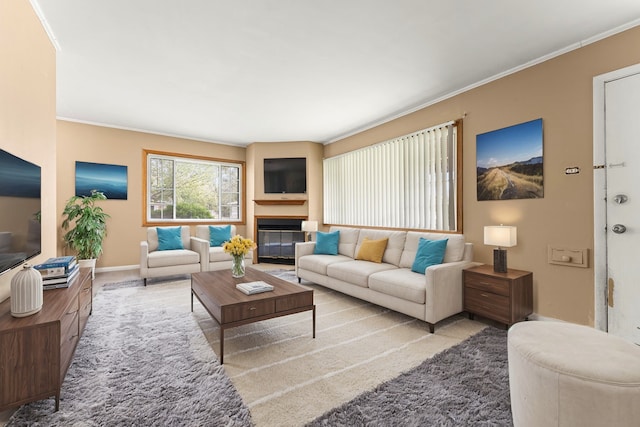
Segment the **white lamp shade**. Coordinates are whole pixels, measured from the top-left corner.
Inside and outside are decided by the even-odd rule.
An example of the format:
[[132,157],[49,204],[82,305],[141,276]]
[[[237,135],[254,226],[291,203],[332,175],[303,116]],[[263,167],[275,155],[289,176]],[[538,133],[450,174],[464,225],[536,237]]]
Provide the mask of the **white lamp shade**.
[[484,244],[501,247],[512,247],[517,245],[517,228],[514,226],[505,226],[502,225],[498,226],[484,226]]
[[302,231],[309,232],[317,232],[318,228],[318,222],[316,221],[302,221],[301,227]]

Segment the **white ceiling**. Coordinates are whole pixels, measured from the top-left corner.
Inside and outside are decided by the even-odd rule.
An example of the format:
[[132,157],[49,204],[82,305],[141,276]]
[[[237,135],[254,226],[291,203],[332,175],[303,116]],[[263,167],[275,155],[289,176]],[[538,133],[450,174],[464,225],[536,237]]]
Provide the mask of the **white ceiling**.
[[640,24],[640,0],[628,0],[252,0],[31,0],[57,47],[57,116],[62,119],[230,144],[244,145],[258,141],[313,141],[327,143],[414,110],[452,94],[622,30]]

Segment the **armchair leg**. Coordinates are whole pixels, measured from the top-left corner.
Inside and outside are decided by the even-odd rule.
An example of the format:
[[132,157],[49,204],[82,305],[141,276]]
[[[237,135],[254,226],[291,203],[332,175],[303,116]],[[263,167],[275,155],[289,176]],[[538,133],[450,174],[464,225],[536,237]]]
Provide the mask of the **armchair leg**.
[[435,325],[431,323],[427,322],[426,322],[429,328],[430,333],[432,333],[433,334],[435,330]]
[[143,280],[144,284],[144,286],[147,286],[147,280],[146,276]]
[[299,285],[301,282],[301,278],[300,277],[297,278],[298,280]]

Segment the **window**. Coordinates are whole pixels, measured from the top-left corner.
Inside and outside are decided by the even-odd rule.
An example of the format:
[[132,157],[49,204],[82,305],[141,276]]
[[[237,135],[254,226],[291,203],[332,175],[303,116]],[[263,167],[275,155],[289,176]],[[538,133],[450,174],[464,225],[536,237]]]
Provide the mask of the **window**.
[[461,121],[447,123],[324,160],[323,165],[324,187],[324,222],[328,224],[461,232],[460,215],[461,210],[459,181],[458,176],[461,140]]
[[146,205],[145,224],[197,222],[218,222],[243,221],[244,163],[240,162],[185,156],[174,154],[145,151],[146,163],[146,192],[145,197]]

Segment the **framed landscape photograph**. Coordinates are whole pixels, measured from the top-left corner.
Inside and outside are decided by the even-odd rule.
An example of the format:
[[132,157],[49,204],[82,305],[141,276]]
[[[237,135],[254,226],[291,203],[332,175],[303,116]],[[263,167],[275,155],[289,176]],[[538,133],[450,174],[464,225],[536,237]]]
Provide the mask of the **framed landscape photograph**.
[[477,201],[539,198],[543,198],[543,125],[542,118],[478,135],[476,136],[477,178]]
[[89,196],[92,190],[96,190],[102,192],[109,199],[114,199],[127,200],[127,166],[93,163],[76,161],[75,186],[77,196]]

